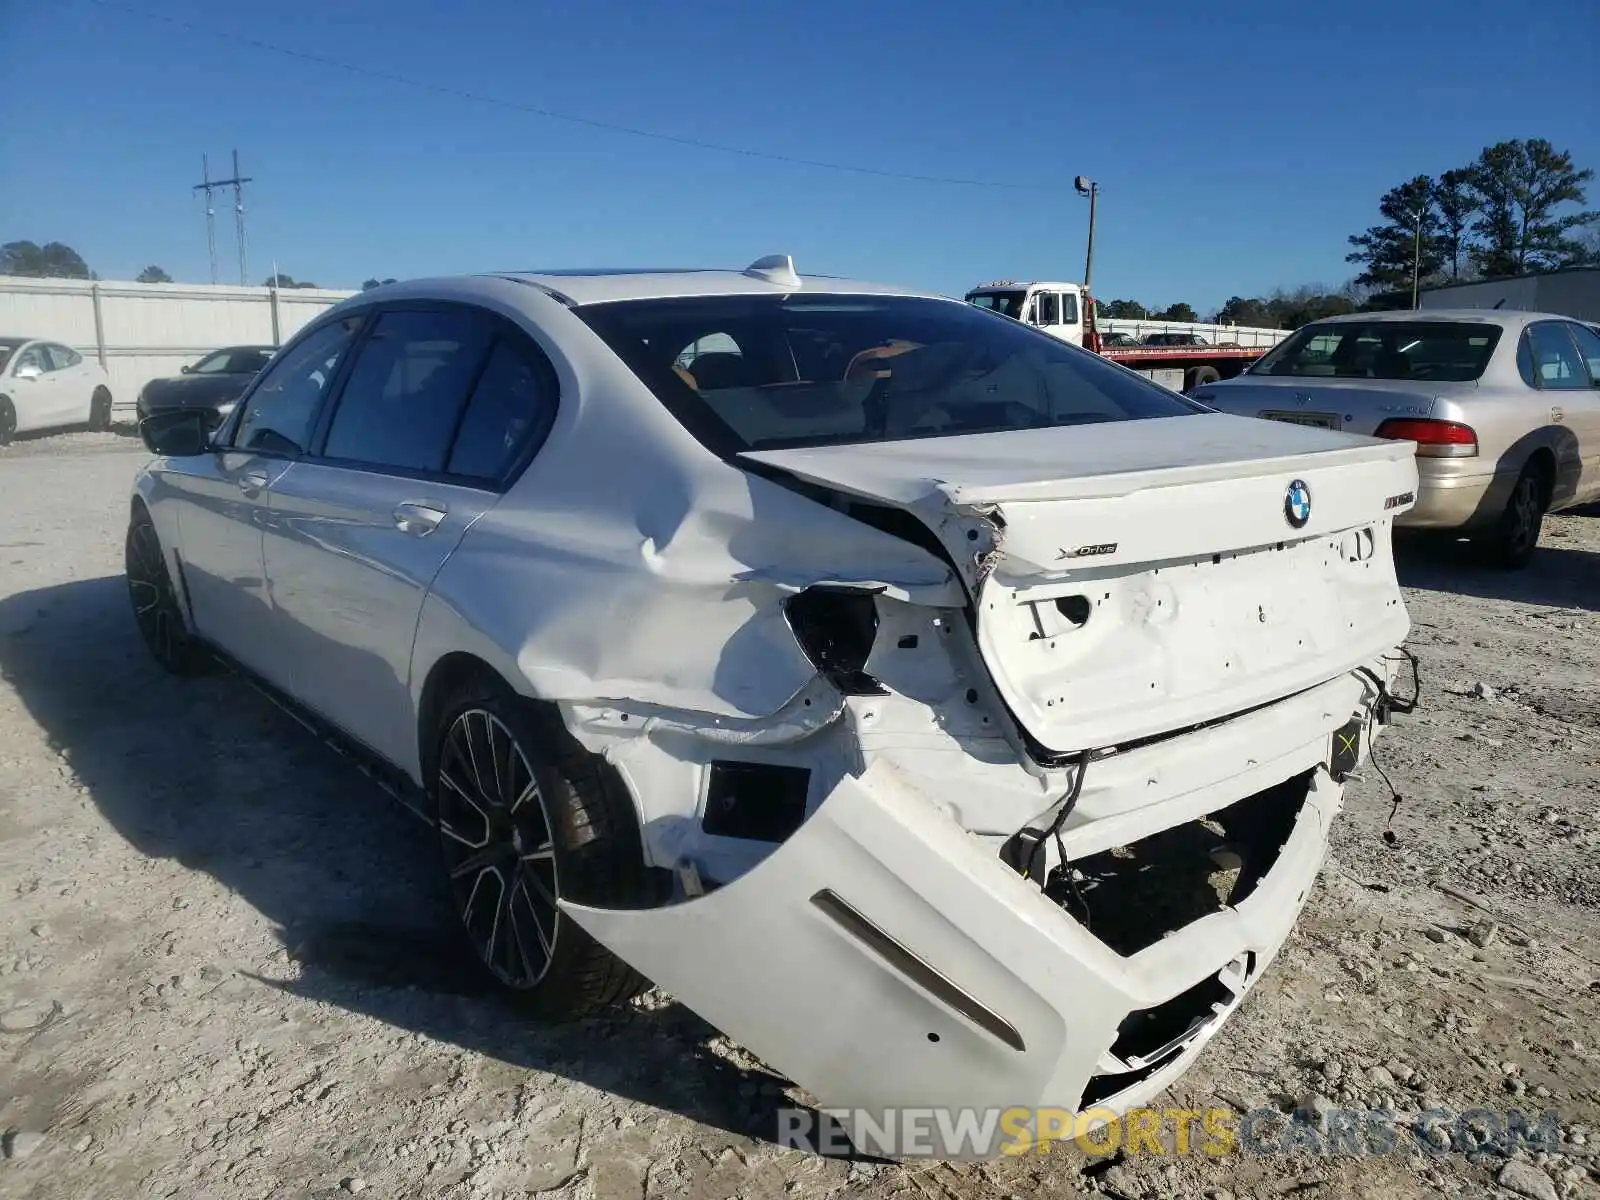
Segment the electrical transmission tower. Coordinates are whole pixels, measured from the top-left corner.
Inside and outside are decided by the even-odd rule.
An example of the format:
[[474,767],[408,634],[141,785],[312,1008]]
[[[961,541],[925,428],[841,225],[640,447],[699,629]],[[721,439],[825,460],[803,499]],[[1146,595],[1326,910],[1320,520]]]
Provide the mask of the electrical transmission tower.
[[203,153],[203,183],[194,186],[193,191],[204,193],[209,258],[212,284],[218,283],[213,192],[218,189],[233,187],[240,286],[247,286],[247,244],[243,185],[254,180],[240,175],[237,150],[232,153],[233,178],[212,181],[209,174],[209,157]]

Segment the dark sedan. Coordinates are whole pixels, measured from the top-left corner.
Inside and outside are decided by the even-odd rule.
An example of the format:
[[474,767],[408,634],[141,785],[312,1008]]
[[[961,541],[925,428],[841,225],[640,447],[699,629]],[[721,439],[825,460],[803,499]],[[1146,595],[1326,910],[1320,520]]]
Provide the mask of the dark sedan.
[[216,350],[194,364],[183,366],[181,376],[151,380],[142,388],[137,401],[137,417],[142,419],[156,412],[177,408],[210,409],[217,422],[227,413],[253,379],[267,364],[276,349],[269,346],[236,346]]

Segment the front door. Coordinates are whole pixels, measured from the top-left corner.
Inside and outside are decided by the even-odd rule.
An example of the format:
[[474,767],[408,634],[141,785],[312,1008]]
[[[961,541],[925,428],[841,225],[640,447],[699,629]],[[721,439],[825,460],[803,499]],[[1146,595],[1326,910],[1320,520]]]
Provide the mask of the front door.
[[59,382],[43,344],[36,342],[20,351],[11,365],[10,391],[15,411],[17,431],[53,428],[63,423],[56,419],[60,405],[57,396]]
[[402,766],[414,756],[417,732],[410,692],[410,658],[421,607],[433,580],[471,525],[498,500],[505,473],[554,399],[554,371],[517,349],[497,317],[462,305],[427,309],[394,307],[380,313],[342,384],[314,458],[298,462],[273,487],[264,554],[272,605],[282,617],[283,652],[297,663],[296,697],[387,760]]
[[1061,336],[1059,294],[1053,291],[1036,291],[1033,296],[1030,322],[1042,330],[1056,336]]
[[272,490],[309,443],[321,402],[359,328],[359,318],[348,318],[312,329],[292,343],[242,404],[242,410],[219,436],[219,448],[212,456],[177,462],[165,477],[185,500],[178,508],[182,579],[199,634],[280,688],[294,689],[293,659],[282,652],[280,622],[266,587],[262,542]]
[[160,478],[177,500],[177,561],[180,584],[186,595],[197,633],[251,669],[285,687],[289,682],[282,659],[274,655],[270,613],[265,592],[261,551],[266,489],[289,466],[289,460],[225,449],[208,456],[173,460]]

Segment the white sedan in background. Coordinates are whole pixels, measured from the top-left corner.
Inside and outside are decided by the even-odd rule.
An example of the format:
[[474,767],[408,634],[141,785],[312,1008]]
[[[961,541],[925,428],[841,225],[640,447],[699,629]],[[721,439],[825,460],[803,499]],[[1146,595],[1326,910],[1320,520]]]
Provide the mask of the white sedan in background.
[[64,344],[36,339],[0,337],[0,445],[8,444],[16,433],[86,425],[97,430],[110,426],[112,399],[108,377],[104,369]]

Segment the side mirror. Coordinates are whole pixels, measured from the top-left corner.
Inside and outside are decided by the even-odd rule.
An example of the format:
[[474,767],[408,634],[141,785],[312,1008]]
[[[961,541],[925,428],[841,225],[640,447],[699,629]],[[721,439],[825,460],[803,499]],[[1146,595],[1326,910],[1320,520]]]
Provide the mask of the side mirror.
[[24,364],[17,367],[14,372],[14,378],[20,380],[30,380],[37,379],[42,373],[41,368],[32,364]]
[[146,447],[154,454],[170,457],[189,457],[198,456],[209,451],[211,442],[211,414],[203,409],[173,409],[149,415],[139,423],[139,434]]
[[185,375],[193,373],[194,369],[193,365],[189,364],[185,364],[180,367],[180,373]]

